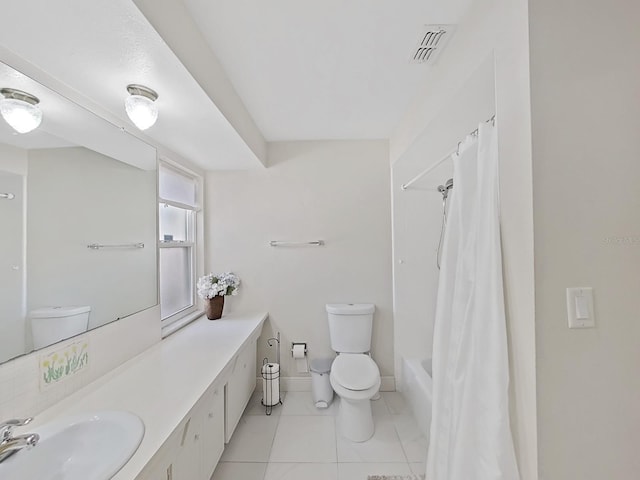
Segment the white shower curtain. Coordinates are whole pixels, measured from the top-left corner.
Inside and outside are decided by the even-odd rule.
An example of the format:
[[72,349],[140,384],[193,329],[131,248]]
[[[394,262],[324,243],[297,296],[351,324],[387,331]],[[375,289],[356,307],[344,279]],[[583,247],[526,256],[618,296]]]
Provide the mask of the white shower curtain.
[[499,223],[497,134],[494,126],[481,123],[477,137],[468,137],[454,157],[454,186],[450,200],[448,222],[444,242],[442,266],[440,274],[435,323],[433,353],[434,396],[429,450],[427,464],[427,480],[519,480],[509,422],[508,388],[509,374],[503,288]]

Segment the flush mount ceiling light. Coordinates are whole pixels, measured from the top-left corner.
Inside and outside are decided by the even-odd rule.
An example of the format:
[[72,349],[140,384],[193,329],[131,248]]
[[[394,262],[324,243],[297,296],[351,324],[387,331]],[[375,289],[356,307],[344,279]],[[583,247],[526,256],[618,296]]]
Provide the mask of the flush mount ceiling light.
[[18,90],[10,88],[1,88],[0,93],[3,97],[0,101],[0,113],[6,122],[18,133],[27,133],[37,128],[40,124],[42,120],[42,112],[38,106],[39,102],[38,98],[28,93]]
[[145,130],[152,126],[156,121],[158,116],[158,110],[155,101],[159,95],[153,90],[144,86],[136,84],[127,85],[127,90],[130,95],[125,101],[125,108],[128,115],[132,122],[141,130]]

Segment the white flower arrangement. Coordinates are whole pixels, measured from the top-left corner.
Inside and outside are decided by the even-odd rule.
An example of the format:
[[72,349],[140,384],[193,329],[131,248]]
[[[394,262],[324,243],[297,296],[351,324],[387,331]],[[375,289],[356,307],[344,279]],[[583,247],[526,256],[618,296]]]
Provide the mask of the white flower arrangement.
[[238,289],[240,282],[239,278],[234,274],[230,272],[227,272],[215,275],[211,273],[200,278],[197,283],[197,292],[200,297],[204,299],[210,299],[218,296],[237,295]]

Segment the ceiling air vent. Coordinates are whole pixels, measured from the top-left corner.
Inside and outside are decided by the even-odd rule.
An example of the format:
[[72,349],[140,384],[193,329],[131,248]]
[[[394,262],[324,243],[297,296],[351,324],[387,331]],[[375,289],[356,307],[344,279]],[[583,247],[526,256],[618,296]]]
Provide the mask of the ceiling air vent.
[[418,43],[414,51],[411,59],[411,63],[424,64],[433,64],[453,33],[454,25],[426,25],[419,38]]

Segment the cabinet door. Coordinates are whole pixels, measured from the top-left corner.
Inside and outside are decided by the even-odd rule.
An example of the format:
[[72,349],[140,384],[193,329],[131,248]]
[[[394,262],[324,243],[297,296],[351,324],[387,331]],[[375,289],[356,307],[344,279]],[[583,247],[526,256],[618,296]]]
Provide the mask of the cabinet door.
[[225,443],[229,442],[237,424],[255,388],[256,382],[255,370],[256,368],[256,339],[253,339],[239,354],[235,361],[234,367],[226,388],[226,397],[225,406],[226,412]]
[[173,466],[168,458],[166,464],[163,462],[158,462],[153,464],[149,463],[144,469],[136,478],[136,480],[174,480],[173,471]]
[[224,392],[223,387],[217,387],[205,398],[205,415],[200,444],[202,479],[209,480],[212,475],[223,452],[224,446]]
[[175,473],[173,462],[180,451],[180,444],[182,433],[187,422],[183,421],[174,431],[156,453],[142,471],[136,478],[136,480],[177,480]]
[[201,479],[200,464],[201,459],[199,449],[200,440],[202,435],[202,427],[203,417],[200,404],[197,404],[195,409],[193,410],[185,427],[183,438],[179,449],[173,463],[173,480],[197,480]]

